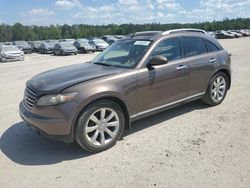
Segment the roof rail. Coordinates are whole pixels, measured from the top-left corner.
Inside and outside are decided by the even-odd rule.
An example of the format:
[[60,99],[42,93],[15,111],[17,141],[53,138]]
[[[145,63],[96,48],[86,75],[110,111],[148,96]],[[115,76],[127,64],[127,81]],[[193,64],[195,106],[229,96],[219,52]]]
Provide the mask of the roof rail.
[[181,29],[175,29],[166,31],[161,34],[163,35],[172,34],[172,33],[187,32],[193,32],[206,34],[208,33],[204,30],[191,28],[183,28]]
[[133,38],[135,36],[148,36],[157,35],[158,34],[159,35],[163,32],[159,31],[141,31],[143,32],[138,32],[132,33],[127,35],[127,37],[129,37]]

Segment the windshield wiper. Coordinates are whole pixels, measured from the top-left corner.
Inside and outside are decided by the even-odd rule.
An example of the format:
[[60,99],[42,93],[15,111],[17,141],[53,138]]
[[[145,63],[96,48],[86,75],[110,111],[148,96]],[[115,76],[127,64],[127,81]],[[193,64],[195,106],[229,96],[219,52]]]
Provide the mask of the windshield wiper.
[[108,67],[112,66],[112,65],[100,62],[95,62],[94,64],[106,66],[110,66]]

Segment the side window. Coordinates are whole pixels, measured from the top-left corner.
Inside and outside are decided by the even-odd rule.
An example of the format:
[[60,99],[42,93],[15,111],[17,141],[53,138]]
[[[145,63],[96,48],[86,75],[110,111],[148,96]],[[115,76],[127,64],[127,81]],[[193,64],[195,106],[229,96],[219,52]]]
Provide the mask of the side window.
[[206,40],[205,41],[208,53],[209,52],[215,52],[220,50],[217,46],[210,42]]
[[174,38],[175,39],[168,39],[160,43],[153,51],[151,56],[160,55],[164,56],[165,57],[170,61],[179,59],[183,56],[181,54],[180,45],[178,39]]
[[201,54],[206,53],[206,47],[203,40],[199,38],[191,37],[186,37],[182,39],[182,43],[184,51],[185,57],[188,57],[197,55]]

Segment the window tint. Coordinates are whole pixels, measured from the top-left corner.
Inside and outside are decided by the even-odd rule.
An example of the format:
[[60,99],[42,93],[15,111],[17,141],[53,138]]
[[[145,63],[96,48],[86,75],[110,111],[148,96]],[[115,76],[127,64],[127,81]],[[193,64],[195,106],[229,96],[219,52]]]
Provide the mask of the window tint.
[[160,55],[161,55],[167,58],[169,61],[179,59],[181,58],[181,54],[180,47],[178,39],[167,39],[159,44],[154,50],[151,56]]
[[212,52],[219,51],[219,48],[217,46],[210,42],[206,40],[205,41],[207,49],[208,52]]
[[186,37],[182,39],[182,41],[185,57],[188,57],[197,55],[201,54],[206,53],[206,47],[202,39],[198,38],[190,37]]

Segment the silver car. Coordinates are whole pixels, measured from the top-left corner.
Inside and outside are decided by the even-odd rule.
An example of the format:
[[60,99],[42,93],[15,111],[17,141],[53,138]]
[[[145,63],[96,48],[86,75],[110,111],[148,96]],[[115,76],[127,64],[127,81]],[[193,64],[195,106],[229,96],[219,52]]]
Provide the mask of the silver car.
[[96,48],[96,51],[102,51],[109,47],[110,45],[108,43],[101,39],[94,39],[89,42],[89,43]]
[[0,60],[1,62],[14,61],[20,60],[23,61],[24,59],[24,52],[22,51],[17,47],[13,45],[4,45],[0,46]]

